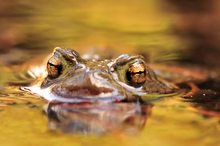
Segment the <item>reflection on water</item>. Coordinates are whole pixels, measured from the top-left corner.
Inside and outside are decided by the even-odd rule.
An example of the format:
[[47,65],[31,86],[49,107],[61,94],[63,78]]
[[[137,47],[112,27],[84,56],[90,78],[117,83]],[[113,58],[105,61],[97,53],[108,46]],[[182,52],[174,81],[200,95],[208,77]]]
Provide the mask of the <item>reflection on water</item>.
[[[43,113],[43,108],[47,102],[36,96],[19,90],[18,84],[13,84],[13,77],[4,80],[4,82],[10,82],[9,86],[5,83],[0,95],[0,116],[1,120],[0,131],[1,131],[0,136],[1,145],[7,146],[10,145],[20,145],[24,146],[35,145],[51,145],[51,143],[56,146],[65,145],[77,145],[116,146],[123,145],[128,146],[141,145],[139,146],[152,145],[166,145],[173,146],[178,145],[182,146],[189,145],[216,145],[220,142],[217,136],[220,132],[219,118],[216,116],[209,116],[209,118],[204,118],[202,111],[193,104],[197,102],[188,102],[177,96],[165,98],[154,102],[150,104],[142,105],[135,103],[124,103],[92,105],[88,104],[78,104],[50,103],[44,109],[46,116]],[[210,102],[201,102],[205,105],[210,105]],[[3,76],[10,72],[2,71]],[[206,110],[204,107],[203,110],[208,111],[211,109]]]
[[220,87],[220,83],[219,81],[209,80],[208,81],[198,84],[199,90],[192,95],[191,97],[186,98],[186,101],[191,102],[194,108],[194,111],[198,112],[204,115],[204,116],[211,117],[215,117],[220,118],[220,93],[219,91]]
[[[210,81],[204,81],[197,85],[203,90],[194,96],[184,99],[177,96],[162,98],[149,104],[143,105],[135,103],[95,104],[76,104],[54,103],[49,103],[45,109],[43,114],[43,108],[47,102],[36,96],[19,90],[20,86],[28,84],[30,81],[27,75],[19,75],[20,71],[22,67],[8,69],[8,67],[1,66],[2,70],[0,80],[3,86],[0,95],[0,116],[1,120],[0,131],[0,140],[2,145],[20,145],[24,146],[35,145],[51,145],[51,143],[58,146],[63,145],[89,145],[104,146],[102,145],[128,146],[141,145],[139,146],[152,145],[166,145],[173,146],[178,145],[182,146],[189,145],[218,145],[220,141],[217,135],[220,135],[219,96],[217,92],[220,86],[218,80]],[[210,89],[215,91],[208,92]]]
[[64,132],[72,133],[93,134],[102,134],[115,131],[118,132],[122,131],[127,133],[134,134],[140,130],[144,128],[147,119],[151,111],[152,105],[148,104],[144,105],[141,105],[137,103],[124,103],[102,104],[94,104],[84,103],[80,104],[56,103],[49,103],[45,111],[48,117],[49,121],[49,128],[52,130],[60,130]]

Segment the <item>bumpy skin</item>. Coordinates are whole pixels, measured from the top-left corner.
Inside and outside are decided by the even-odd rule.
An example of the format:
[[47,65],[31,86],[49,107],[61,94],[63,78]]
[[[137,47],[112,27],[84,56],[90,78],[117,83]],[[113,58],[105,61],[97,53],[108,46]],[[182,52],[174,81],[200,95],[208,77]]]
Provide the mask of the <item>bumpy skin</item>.
[[[53,56],[51,58],[61,63],[62,67],[59,71],[59,74],[55,77],[51,77],[48,75],[44,80],[41,85],[41,89],[45,89],[49,88],[52,95],[61,98],[65,101],[65,99],[69,99],[79,101],[94,102],[99,101],[115,102],[125,100],[129,101],[139,99],[139,97],[152,93],[163,94],[173,93],[175,89],[173,86],[158,79],[154,73],[147,65],[144,60],[143,56],[136,56],[122,55],[115,59],[111,60],[86,60],[80,57],[80,56],[75,50],[69,49],[55,48]],[[143,81],[137,86],[132,85],[126,78],[126,72],[129,66],[137,62],[138,62],[144,65],[145,69],[143,73],[144,77],[144,83]]]

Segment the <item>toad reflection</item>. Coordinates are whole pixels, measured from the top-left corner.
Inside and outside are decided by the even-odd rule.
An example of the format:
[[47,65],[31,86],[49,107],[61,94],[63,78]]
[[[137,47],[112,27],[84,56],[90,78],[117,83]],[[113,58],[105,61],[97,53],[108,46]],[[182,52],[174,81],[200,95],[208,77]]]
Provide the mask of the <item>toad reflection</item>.
[[48,117],[49,127],[50,130],[56,130],[68,133],[94,134],[105,134],[111,132],[121,132],[131,134],[136,133],[144,128],[147,119],[151,112],[152,105],[148,104],[141,105],[137,103],[117,103],[107,104],[75,103],[49,103],[45,109],[45,113],[46,113]]

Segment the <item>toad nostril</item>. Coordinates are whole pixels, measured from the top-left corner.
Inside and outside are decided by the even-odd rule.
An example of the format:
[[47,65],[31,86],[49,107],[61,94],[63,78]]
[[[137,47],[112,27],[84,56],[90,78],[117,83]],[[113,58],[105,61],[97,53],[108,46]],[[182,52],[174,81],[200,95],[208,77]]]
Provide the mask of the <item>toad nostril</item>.
[[111,78],[109,74],[105,72],[99,71],[95,72],[90,76],[90,78],[92,81],[93,79],[97,81],[102,82],[107,80]]

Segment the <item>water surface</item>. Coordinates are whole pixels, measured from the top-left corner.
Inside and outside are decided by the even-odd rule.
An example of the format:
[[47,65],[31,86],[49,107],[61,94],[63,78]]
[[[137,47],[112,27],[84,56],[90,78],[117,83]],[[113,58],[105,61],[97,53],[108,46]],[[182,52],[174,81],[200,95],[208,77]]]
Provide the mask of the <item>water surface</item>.
[[[47,102],[37,96],[21,91],[18,86],[15,86],[11,83],[7,83],[15,79],[13,75],[14,73],[7,68],[1,67],[2,71],[0,75],[5,77],[1,79],[0,110],[1,123],[0,128],[0,137],[1,145],[7,146],[10,145],[20,145],[24,146],[35,145],[73,145],[77,146],[94,145],[100,146],[107,145],[120,145],[131,146],[135,145],[139,146],[150,145],[165,145],[169,146],[174,145],[199,145],[203,146],[208,145],[218,145],[220,141],[218,137],[220,131],[219,116],[207,116],[197,110],[195,105],[191,102],[187,102],[182,98],[177,96],[175,97],[169,97],[163,98],[150,104],[145,114],[145,121],[141,123],[141,128],[136,129],[135,132],[129,132],[124,129],[117,130],[117,128],[101,134],[97,134],[86,132],[79,133],[69,132],[67,133],[58,128],[51,129],[50,120],[44,111],[47,104]],[[98,127],[100,121],[95,121]],[[126,112],[121,115],[119,116],[124,116]],[[122,128],[130,128],[126,126]]]

